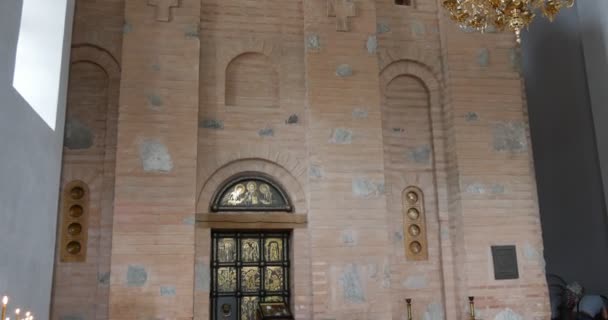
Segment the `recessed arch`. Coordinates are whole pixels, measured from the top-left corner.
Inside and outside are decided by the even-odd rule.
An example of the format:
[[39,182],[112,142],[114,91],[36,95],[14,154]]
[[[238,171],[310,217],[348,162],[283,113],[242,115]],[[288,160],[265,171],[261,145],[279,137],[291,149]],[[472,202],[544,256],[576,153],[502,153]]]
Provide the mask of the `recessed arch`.
[[295,175],[289,170],[281,164],[262,158],[245,158],[230,161],[220,166],[209,175],[203,183],[198,197],[197,206],[197,213],[209,213],[213,212],[211,204],[224,186],[228,185],[231,179],[244,176],[248,173],[254,173],[259,176],[272,180],[278,186],[282,189],[286,199],[288,199],[291,207],[290,212],[297,214],[307,214],[306,198],[304,190],[297,175]]
[[[441,73],[430,66],[437,66],[432,57],[423,55],[419,52],[407,52],[403,54],[396,52],[385,52],[378,60],[381,67],[380,76],[380,89],[384,100],[389,90],[395,91],[393,87],[398,82],[409,79],[412,85],[422,86],[428,95],[426,106],[430,119],[430,143],[431,147],[429,151],[432,156],[423,158],[429,160],[427,172],[433,172],[433,175],[422,178],[423,174],[412,173],[415,180],[420,179],[427,179],[423,184],[425,194],[433,195],[434,199],[428,198],[430,210],[434,207],[435,215],[427,214],[429,232],[435,229],[432,235],[427,232],[428,240],[439,245],[434,250],[439,253],[440,274],[443,279],[442,292],[445,303],[445,312],[454,308],[459,309],[457,301],[461,283],[455,275],[461,272],[455,252],[464,245],[460,240],[453,237],[452,229],[459,226],[461,217],[456,213],[460,210],[458,198],[450,195],[458,195],[458,186],[454,186],[454,180],[447,180],[457,178],[457,173],[452,171],[457,165],[456,158],[451,149],[446,147],[447,143],[453,141],[452,122],[449,103],[445,103],[441,78]],[[418,155],[427,149],[420,149]],[[400,182],[404,184],[405,179],[401,178]]]
[[269,108],[275,108],[279,107],[279,75],[277,69],[274,65],[269,57],[261,53],[255,52],[246,52],[237,56],[229,62],[226,68],[225,89],[225,102],[226,106]]

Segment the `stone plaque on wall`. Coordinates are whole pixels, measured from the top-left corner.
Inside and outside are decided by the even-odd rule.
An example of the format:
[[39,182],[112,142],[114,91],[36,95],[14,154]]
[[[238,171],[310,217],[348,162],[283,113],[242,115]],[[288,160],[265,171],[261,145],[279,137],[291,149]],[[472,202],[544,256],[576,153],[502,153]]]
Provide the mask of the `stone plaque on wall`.
[[512,245],[507,245],[505,246],[492,246],[491,248],[493,260],[495,280],[519,279],[517,259],[516,252],[516,246]]

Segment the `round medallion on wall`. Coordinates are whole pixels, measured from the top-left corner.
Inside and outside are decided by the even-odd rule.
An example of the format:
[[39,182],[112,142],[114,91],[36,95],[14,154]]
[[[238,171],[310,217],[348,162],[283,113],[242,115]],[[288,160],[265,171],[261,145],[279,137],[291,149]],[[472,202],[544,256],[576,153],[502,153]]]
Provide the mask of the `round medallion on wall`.
[[70,197],[74,200],[79,200],[83,198],[85,193],[84,189],[82,187],[78,186],[74,187],[70,190]]
[[416,220],[420,217],[420,213],[418,209],[414,208],[410,208],[407,212],[408,217],[412,220]]
[[79,242],[75,241],[70,241],[72,242],[69,242],[66,248],[68,253],[75,255],[81,252],[81,246]]
[[409,248],[411,252],[415,254],[419,254],[422,250],[422,246],[420,242],[416,241],[414,241],[410,243]]
[[420,227],[418,225],[412,224],[408,229],[409,234],[414,237],[418,237],[416,236],[420,235],[421,231]]
[[407,198],[407,202],[412,205],[417,203],[418,201],[418,196],[415,192],[411,191],[409,192],[408,192],[406,196]]

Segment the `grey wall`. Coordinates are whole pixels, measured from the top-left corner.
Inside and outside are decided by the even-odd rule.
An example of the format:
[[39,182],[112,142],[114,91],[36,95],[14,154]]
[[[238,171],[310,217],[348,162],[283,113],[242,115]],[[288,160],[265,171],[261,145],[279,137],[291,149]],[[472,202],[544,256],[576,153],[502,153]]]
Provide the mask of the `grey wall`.
[[64,51],[56,128],[55,132],[36,114],[28,104],[12,86],[15,57],[23,0],[0,0],[0,295],[7,294],[11,297],[11,309],[17,306],[31,310],[35,313],[38,319],[49,319],[49,314],[57,219],[58,193],[62,148],[66,91],[67,87],[68,61],[73,9],[73,1],[69,1]]
[[[605,200],[601,174],[589,86],[601,85],[596,79],[587,77],[581,27],[577,9],[569,9],[562,12],[555,22],[550,23],[545,19],[537,19],[524,36],[522,49],[533,147],[547,268],[547,272],[562,276],[568,281],[579,281],[588,291],[608,294],[608,229]],[[600,119],[600,115],[596,115],[597,123],[605,123],[608,118]],[[586,1],[593,4],[600,1]]]
[[608,126],[605,124],[608,119],[608,1],[604,0],[597,0],[595,1],[579,1],[577,5],[586,65],[593,117],[594,121],[600,166],[603,182],[606,207],[608,207]]

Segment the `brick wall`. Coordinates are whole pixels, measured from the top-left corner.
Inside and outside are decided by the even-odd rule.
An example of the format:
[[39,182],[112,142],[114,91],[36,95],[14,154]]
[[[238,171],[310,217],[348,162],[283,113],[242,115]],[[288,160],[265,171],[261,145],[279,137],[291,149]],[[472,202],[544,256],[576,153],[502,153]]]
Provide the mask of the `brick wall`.
[[[467,312],[467,296],[476,295],[481,319],[504,319],[515,314],[525,319],[547,319],[548,311],[537,202],[518,56],[512,35],[493,33],[482,35],[460,31],[444,15],[434,0],[416,0],[412,6],[398,6],[391,0],[364,1],[320,0],[255,1],[239,0],[182,0],[169,10],[158,10],[165,1],[128,2],[124,9],[124,41],[101,46],[122,60],[110,280],[110,319],[209,319],[210,229],[253,227],[237,221],[211,224],[196,218],[210,216],[209,204],[221,184],[239,172],[254,171],[271,176],[283,185],[295,205],[295,215],[306,217],[306,223],[293,228],[292,308],[298,319],[405,319],[405,298],[413,298],[415,319],[464,319]],[[407,186],[419,187],[425,196],[428,261],[412,261],[405,258],[402,193]],[[520,280],[494,281],[490,245],[517,244]],[[71,98],[86,100],[92,88],[103,88],[99,72],[90,68],[74,73],[80,87],[71,88]],[[95,18],[85,14],[74,32],[96,45],[95,39],[114,39],[110,29],[95,26]],[[106,11],[99,22],[114,21],[115,14]],[[342,12],[351,16],[343,23]],[[75,290],[66,284],[65,292]]]

